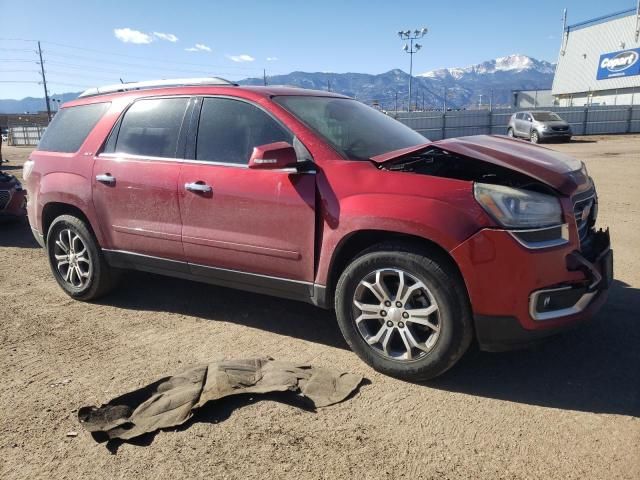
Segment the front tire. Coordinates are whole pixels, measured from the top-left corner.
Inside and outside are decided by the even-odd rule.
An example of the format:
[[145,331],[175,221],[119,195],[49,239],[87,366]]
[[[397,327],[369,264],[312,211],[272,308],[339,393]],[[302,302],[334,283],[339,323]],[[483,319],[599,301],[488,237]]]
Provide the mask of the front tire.
[[515,137],[514,132],[515,131],[511,128],[508,128],[507,132],[507,136],[511,138],[513,138]]
[[117,272],[108,266],[95,237],[86,224],[80,219],[71,215],[62,215],[55,219],[48,230],[46,244],[49,263],[54,277],[63,290],[70,296],[75,299],[86,301],[97,299],[111,290],[116,283]]
[[540,138],[539,133],[535,130],[533,130],[530,135],[530,139],[531,143],[536,144],[540,143]]
[[473,334],[471,316],[467,293],[458,271],[443,254],[425,252],[408,245],[382,244],[363,253],[348,265],[338,281],[335,298],[335,308],[340,329],[352,350],[371,367],[385,374],[410,381],[428,380],[442,374],[454,365],[469,347]]

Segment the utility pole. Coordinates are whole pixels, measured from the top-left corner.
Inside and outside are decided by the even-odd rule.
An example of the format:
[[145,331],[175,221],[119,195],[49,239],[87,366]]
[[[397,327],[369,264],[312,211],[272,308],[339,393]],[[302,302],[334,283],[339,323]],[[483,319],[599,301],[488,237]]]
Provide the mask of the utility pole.
[[263,83],[265,87],[267,85],[266,70],[267,69],[263,69]]
[[38,47],[39,61],[41,69],[41,73],[44,90],[45,99],[47,111],[48,120],[51,121],[51,109],[49,97],[47,87],[45,72],[43,62],[41,46],[40,41],[38,41]]
[[398,35],[402,40],[409,41],[409,44],[405,43],[403,49],[406,53],[410,54],[410,69],[409,88],[409,92],[408,111],[411,111],[412,91],[412,62],[413,54],[417,53],[423,46],[417,43],[416,42],[414,51],[414,41],[421,38],[425,36],[427,32],[427,28],[422,27],[422,29],[411,32],[411,30],[403,31],[399,31]]

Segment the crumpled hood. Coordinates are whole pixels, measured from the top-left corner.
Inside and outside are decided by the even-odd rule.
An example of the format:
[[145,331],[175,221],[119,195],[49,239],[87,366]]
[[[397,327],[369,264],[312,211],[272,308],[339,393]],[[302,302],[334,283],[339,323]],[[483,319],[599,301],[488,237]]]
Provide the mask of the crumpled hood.
[[502,136],[477,135],[442,140],[385,154],[372,158],[376,163],[384,163],[432,147],[437,147],[446,151],[487,162],[519,172],[548,185],[564,194],[569,195],[578,190],[585,189],[589,182],[589,178],[582,169],[582,162],[568,155],[520,140]]

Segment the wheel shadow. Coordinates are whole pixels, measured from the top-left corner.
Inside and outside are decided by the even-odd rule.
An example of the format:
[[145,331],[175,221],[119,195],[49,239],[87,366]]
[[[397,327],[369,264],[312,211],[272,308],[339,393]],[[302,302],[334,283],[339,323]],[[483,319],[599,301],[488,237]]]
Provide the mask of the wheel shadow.
[[472,350],[453,368],[443,376],[426,384],[432,388],[527,404],[563,409],[634,416],[640,416],[640,290],[616,280],[611,289],[608,302],[593,320],[577,329],[562,335],[551,338],[532,349],[505,353],[487,353]]

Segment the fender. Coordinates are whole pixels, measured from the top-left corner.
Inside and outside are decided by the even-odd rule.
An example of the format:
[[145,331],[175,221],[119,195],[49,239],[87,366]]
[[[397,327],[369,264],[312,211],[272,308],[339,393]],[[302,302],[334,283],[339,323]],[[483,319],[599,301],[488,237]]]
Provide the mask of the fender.
[[[322,245],[316,278],[316,284],[326,285],[330,270],[338,245],[354,233],[364,230],[372,230],[411,235],[429,240],[449,252],[454,249],[488,223],[485,213],[473,207],[462,209],[462,205],[473,206],[476,202],[461,201],[455,204],[436,199],[414,195],[392,194],[365,194],[351,196],[342,200],[338,220],[325,218],[322,227]],[[471,181],[466,196],[473,200]],[[331,228],[332,222],[336,228]],[[376,212],[375,216],[370,212]]]
[[[39,190],[37,194],[37,224],[39,231],[43,233],[42,213],[46,205],[50,203],[61,203],[70,205],[79,209],[87,217],[100,245],[104,244],[103,243],[104,238],[99,226],[92,201],[92,188],[90,179],[86,178],[82,175],[66,172],[54,172],[43,175],[39,183]],[[63,184],[64,188],[60,188]]]

